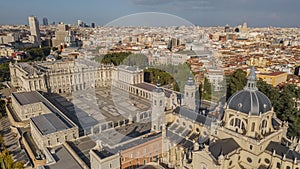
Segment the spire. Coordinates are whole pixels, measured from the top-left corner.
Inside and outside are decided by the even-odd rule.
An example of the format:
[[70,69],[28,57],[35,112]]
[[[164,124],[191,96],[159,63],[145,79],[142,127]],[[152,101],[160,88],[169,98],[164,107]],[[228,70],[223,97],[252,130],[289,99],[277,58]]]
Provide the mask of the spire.
[[157,87],[160,88],[161,87],[160,78],[158,75]]
[[191,70],[189,76],[188,80],[187,85],[191,85],[189,86],[194,85],[194,80]]
[[163,91],[161,87],[160,78],[158,75],[158,79],[156,89],[154,89],[154,92],[161,93],[159,92],[163,92]]
[[247,90],[253,90],[251,91],[255,90],[258,90],[256,86],[256,84],[257,80],[255,70],[253,65],[250,70],[249,76],[247,78],[247,84],[244,89]]

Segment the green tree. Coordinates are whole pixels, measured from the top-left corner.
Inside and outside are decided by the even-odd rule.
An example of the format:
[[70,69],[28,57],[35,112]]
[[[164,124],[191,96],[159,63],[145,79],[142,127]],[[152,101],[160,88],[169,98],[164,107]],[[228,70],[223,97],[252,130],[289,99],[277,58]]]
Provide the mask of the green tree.
[[11,156],[8,151],[8,149],[7,151],[6,149],[2,151],[1,156],[1,160],[2,158],[7,168],[8,169],[13,169],[14,163],[14,162]]
[[4,144],[4,140],[2,135],[0,133],[0,149],[1,151]]
[[202,87],[203,89],[203,84],[201,83],[200,82],[198,90],[199,96],[199,101],[203,100],[202,99],[202,89],[203,91]]
[[24,163],[22,162],[16,162],[14,165],[14,169],[24,169],[25,167],[24,168]]
[[116,66],[120,65],[123,61],[126,58],[133,53],[129,52],[120,52],[118,53],[110,53],[105,55],[97,56],[94,58],[95,60],[104,64],[114,64]]
[[242,71],[244,70],[239,69],[235,71],[232,75],[227,78],[228,83],[227,84],[227,99],[233,94],[237,92],[238,91],[242,90],[246,84],[247,81],[246,76],[246,72]]
[[6,102],[4,100],[0,100],[0,115],[1,117],[5,116],[6,112],[6,107],[5,109]]
[[212,95],[211,97],[212,91],[212,86],[208,79],[206,78],[204,79],[203,90],[203,99],[207,100],[211,100],[211,99]]
[[36,47],[30,47],[28,48],[22,48],[19,50],[25,51],[27,54],[27,58],[24,58],[26,59],[22,60],[22,62],[33,61],[42,60],[46,59],[44,58],[49,55],[51,50],[51,47],[44,47],[40,48]]
[[260,78],[257,82],[257,88],[269,98],[274,108],[275,113],[276,112],[282,110],[282,108],[280,108],[279,101],[280,95],[280,91],[276,88],[271,85],[266,83],[266,82],[261,79]]
[[9,62],[5,62],[7,63],[0,64],[0,83],[5,81],[9,81],[10,79],[10,73],[9,66]]

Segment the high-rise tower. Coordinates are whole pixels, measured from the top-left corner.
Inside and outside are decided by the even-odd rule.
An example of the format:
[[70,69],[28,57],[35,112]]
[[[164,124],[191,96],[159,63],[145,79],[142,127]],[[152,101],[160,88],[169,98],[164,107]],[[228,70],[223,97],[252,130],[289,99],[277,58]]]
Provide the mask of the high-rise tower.
[[43,19],[43,24],[44,26],[48,26],[48,20],[45,16]]
[[35,37],[34,38],[33,43],[35,43],[39,45],[40,45],[41,41],[40,39],[40,35],[39,22],[36,16],[29,16],[28,19],[29,24],[30,28],[30,32],[31,36]]

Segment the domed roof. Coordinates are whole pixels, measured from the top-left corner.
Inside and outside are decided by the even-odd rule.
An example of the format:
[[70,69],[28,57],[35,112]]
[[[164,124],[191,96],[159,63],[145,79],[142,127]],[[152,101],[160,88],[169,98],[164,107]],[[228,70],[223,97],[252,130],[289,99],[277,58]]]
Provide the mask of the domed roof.
[[231,109],[248,114],[257,115],[270,111],[272,107],[271,103],[268,97],[258,90],[256,86],[256,75],[254,69],[254,67],[252,67],[249,75],[247,79],[248,79],[247,84],[244,89],[232,95],[228,101],[228,108]]

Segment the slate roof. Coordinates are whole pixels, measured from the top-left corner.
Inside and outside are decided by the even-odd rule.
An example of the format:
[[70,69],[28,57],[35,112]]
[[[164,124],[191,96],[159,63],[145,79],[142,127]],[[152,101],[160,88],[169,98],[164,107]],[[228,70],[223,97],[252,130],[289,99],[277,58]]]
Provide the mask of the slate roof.
[[53,113],[48,113],[50,114],[44,114],[39,116],[33,117],[31,119],[32,121],[38,129],[42,134],[43,135],[45,135],[50,134],[55,132],[60,131],[71,128],[73,127],[68,123],[63,121],[63,120]]
[[236,141],[232,138],[229,138],[225,139],[217,140],[217,141],[210,144],[209,149],[209,150],[215,159],[219,159],[218,158],[220,154],[225,155],[226,155],[234,151],[240,147]]
[[176,114],[180,114],[180,115],[189,119],[192,121],[199,122],[197,123],[203,124],[209,126],[210,126],[210,125],[212,121],[212,119],[211,118],[204,115],[198,113],[194,111],[184,107],[176,107],[174,111]]
[[297,152],[293,150],[289,149],[290,148],[286,146],[281,144],[281,143],[271,141],[267,147],[266,150],[267,151],[270,153],[273,153],[274,149],[277,155],[282,156],[285,154],[286,154],[286,158],[289,159],[294,160],[295,158],[300,159],[300,153]]
[[34,91],[32,92],[24,92],[12,93],[13,97],[16,98],[16,99],[20,105],[24,105],[36,103],[41,102],[41,99],[39,94],[37,93],[39,92]]
[[180,144],[181,145],[185,148],[190,148],[194,146],[192,145],[194,145],[192,141],[188,140],[181,136],[169,130],[166,130],[166,132],[168,139],[172,142],[176,144]]
[[262,92],[258,91],[253,91],[243,90],[236,93],[229,99],[228,103],[228,107],[231,109],[242,112],[248,114],[250,111],[251,113],[252,114],[259,115],[260,111],[262,113],[264,113],[271,110],[272,106],[270,101]]

